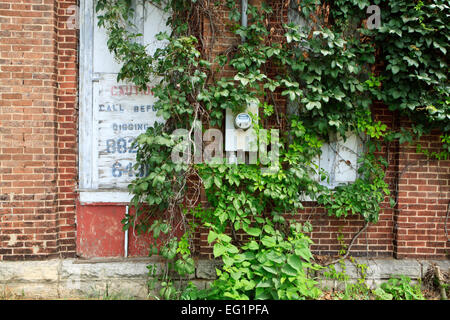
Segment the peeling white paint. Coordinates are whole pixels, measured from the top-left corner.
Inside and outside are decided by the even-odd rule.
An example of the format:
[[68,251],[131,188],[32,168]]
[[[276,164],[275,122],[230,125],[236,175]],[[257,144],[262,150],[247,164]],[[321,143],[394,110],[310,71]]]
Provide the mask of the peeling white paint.
[[10,234],[9,237],[10,238],[7,244],[7,246],[12,246],[16,244],[17,242],[17,235],[13,234]]
[[[88,202],[117,202],[115,198],[122,198],[127,192],[127,186],[135,177],[136,171],[129,168],[135,163],[135,154],[129,151],[132,141],[141,133],[145,132],[145,126],[152,125],[157,120],[155,112],[151,108],[154,104],[155,100],[151,94],[130,94],[129,87],[134,93],[136,87],[125,83],[117,83],[116,79],[120,66],[109,51],[106,44],[107,40],[106,30],[98,28],[96,15],[93,0],[86,0],[81,2],[80,12],[85,13],[81,15],[80,28],[80,106],[79,129],[79,180],[80,198]],[[136,21],[137,31],[143,34],[142,38],[137,40],[147,45],[149,53],[153,52],[164,44],[156,40],[156,34],[163,31],[170,31],[166,25],[167,13],[149,3],[145,3],[144,7],[139,3],[136,8]],[[134,130],[120,130],[121,126],[133,126]],[[119,143],[121,149],[110,147],[114,143]],[[84,192],[91,195],[83,196]],[[146,110],[149,105],[151,110]],[[140,109],[143,105],[144,111]],[[105,193],[100,191],[109,191]]]

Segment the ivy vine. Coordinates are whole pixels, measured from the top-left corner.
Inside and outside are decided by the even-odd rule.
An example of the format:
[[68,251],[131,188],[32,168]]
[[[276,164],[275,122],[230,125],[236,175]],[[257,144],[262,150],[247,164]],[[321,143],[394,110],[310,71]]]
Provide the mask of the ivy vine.
[[[137,213],[124,218],[124,228],[133,226],[142,232],[151,232],[155,240],[149,252],[165,258],[167,268],[160,280],[160,295],[165,298],[254,299],[313,299],[320,296],[313,274],[319,268],[310,251],[310,223],[300,224],[294,220],[297,212],[303,208],[302,201],[306,195],[326,208],[329,215],[340,217],[356,214],[365,222],[358,235],[371,223],[377,223],[382,203],[391,192],[384,178],[388,160],[377,155],[383,143],[392,141],[416,143],[422,135],[433,129],[442,131],[443,148],[439,151],[427,151],[417,144],[418,151],[439,159],[448,159],[450,118],[447,53],[449,49],[448,2],[443,0],[417,1],[344,0],[330,1],[282,1],[284,9],[289,7],[296,23],[283,21],[282,41],[273,41],[274,30],[268,22],[275,14],[271,5],[247,6],[248,26],[240,25],[241,14],[238,1],[177,0],[145,1],[163,8],[172,17],[168,20],[172,33],[160,33],[157,38],[166,44],[151,55],[140,41],[141,34],[132,32],[133,4],[131,0],[97,0],[96,9],[100,26],[108,31],[108,48],[122,65],[117,80],[128,80],[145,90],[151,79],[160,79],[152,91],[157,100],[155,107],[166,122],[150,128],[136,139],[137,166],[146,165],[149,169],[147,175],[132,182],[129,187]],[[275,120],[284,129],[275,143],[279,150],[277,170],[263,171],[264,163],[239,165],[225,163],[199,164],[188,156],[183,163],[172,162],[172,152],[191,150],[195,130],[199,125],[222,128],[225,111],[239,112],[256,102],[261,110],[254,129],[266,128]],[[319,171],[315,160],[320,155],[322,146],[334,135],[345,137],[349,131],[358,134],[366,146],[358,161],[358,177],[355,182],[329,189],[320,181],[328,178],[328,172]],[[217,271],[218,278],[208,290],[196,290],[192,284],[182,290],[176,287],[171,276],[174,271],[183,277],[194,271],[192,236],[199,227],[209,229],[208,243],[213,244],[213,255],[224,263]],[[412,129],[397,131],[375,120],[370,107],[377,101],[383,102],[389,109],[411,120]],[[246,40],[214,57],[206,49],[214,45],[215,25],[225,22],[230,31]],[[381,11],[381,28],[371,30],[366,27],[366,7],[377,4]],[[203,16],[210,20],[211,39],[204,39],[198,28]],[[280,113],[281,107],[275,103],[274,95],[286,97],[290,112]],[[220,6],[229,12],[229,21],[224,22],[214,15]],[[187,130],[188,141],[173,133],[178,129]],[[220,76],[223,69],[234,70],[233,77]],[[206,191],[207,204],[199,202],[202,188]]]

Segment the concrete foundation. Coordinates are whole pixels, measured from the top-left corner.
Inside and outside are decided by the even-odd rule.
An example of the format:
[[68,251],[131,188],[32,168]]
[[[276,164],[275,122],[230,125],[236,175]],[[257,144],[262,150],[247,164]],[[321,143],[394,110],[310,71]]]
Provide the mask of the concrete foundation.
[[[152,263],[157,265],[156,274],[160,273],[162,265],[147,258],[121,258],[117,259],[93,259],[89,260],[71,259],[58,259],[43,261],[26,261],[18,262],[0,261],[0,297],[6,292],[17,295],[23,295],[27,298],[48,299],[86,299],[90,298],[145,299],[149,297],[147,282],[149,278],[147,266]],[[404,274],[414,280],[422,278],[429,266],[433,263],[438,264],[443,271],[450,271],[450,260],[421,260],[369,259],[357,259],[358,263],[367,265],[367,283],[373,288],[394,275]],[[202,260],[197,262],[196,273],[191,280],[198,286],[204,288],[215,276],[215,269],[218,265],[216,261]],[[346,273],[353,282],[360,277],[357,269],[350,261],[346,261]],[[323,279],[322,286],[330,288],[338,288],[341,284],[337,281]],[[336,270],[340,271],[340,265],[336,265]]]

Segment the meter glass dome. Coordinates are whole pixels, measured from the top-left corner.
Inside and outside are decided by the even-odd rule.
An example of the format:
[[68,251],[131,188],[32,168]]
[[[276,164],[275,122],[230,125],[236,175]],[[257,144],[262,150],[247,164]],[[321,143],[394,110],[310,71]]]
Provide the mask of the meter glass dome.
[[235,119],[235,124],[236,128],[239,128],[245,130],[249,128],[250,128],[252,121],[250,115],[246,113],[241,113],[237,115]]

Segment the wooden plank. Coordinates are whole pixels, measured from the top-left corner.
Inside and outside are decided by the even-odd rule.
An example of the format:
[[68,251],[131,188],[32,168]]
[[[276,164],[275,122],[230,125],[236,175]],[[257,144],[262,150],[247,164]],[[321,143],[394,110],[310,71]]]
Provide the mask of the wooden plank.
[[[97,20],[93,0],[85,0],[80,3],[80,10],[82,14],[80,20],[80,84],[79,149],[79,188],[83,193],[90,192],[91,196],[85,194],[80,197],[89,202],[114,201],[114,197],[122,200],[127,198],[127,185],[140,173],[130,169],[135,162],[135,150],[131,149],[131,144],[138,135],[142,133],[157,120],[163,122],[161,118],[157,119],[154,107],[155,99],[151,94],[149,90],[145,92],[138,92],[136,86],[125,83],[117,83],[116,79],[120,66],[108,50],[106,44],[107,38],[106,31],[97,27]],[[139,32],[144,34],[143,40],[148,46],[148,51],[152,53],[164,44],[157,41],[155,35],[160,32],[169,30],[166,24],[167,14],[147,2],[144,9],[140,4],[137,8],[136,24]]]
[[86,189],[92,188],[92,161],[91,154],[93,137],[92,136],[92,125],[93,121],[92,112],[92,64],[93,26],[93,0],[86,0],[80,2],[80,17],[80,64],[79,95],[79,189]]
[[94,113],[96,137],[95,143],[97,147],[96,153],[98,188],[109,188],[126,189],[128,185],[139,173],[132,169],[135,163],[136,151],[132,146],[135,139],[143,133],[157,121],[162,123],[164,119],[156,117],[156,111],[154,107],[155,99],[150,90],[141,93],[134,85],[123,83],[117,83],[115,73],[101,77],[94,93],[95,98]]

